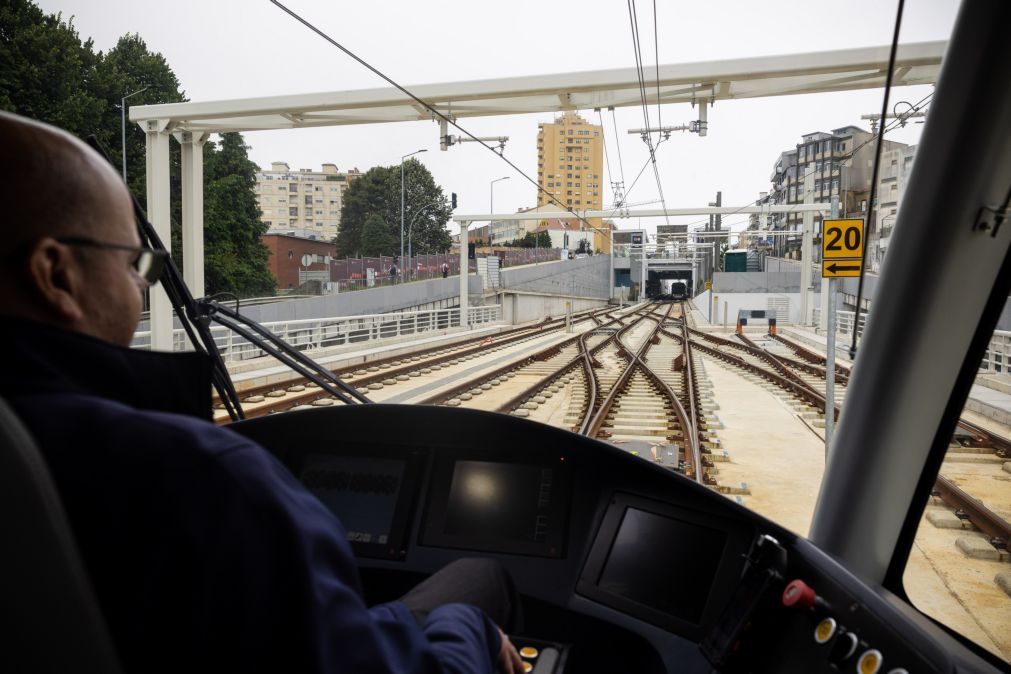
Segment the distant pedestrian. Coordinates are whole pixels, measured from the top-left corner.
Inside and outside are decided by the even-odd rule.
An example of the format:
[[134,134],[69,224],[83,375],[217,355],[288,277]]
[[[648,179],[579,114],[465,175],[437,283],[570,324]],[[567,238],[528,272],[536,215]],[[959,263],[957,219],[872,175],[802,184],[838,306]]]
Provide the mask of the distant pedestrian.
[[396,264],[391,264],[389,271],[391,282],[396,283],[397,279],[398,271]]
[[443,278],[447,278],[449,273],[449,267],[448,263],[444,262],[442,265],[441,269],[442,275]]

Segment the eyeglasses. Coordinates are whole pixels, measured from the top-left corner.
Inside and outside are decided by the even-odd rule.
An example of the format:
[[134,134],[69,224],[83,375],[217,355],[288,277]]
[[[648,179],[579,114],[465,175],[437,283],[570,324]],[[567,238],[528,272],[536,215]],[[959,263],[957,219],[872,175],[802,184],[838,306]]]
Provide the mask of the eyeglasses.
[[165,251],[147,248],[102,242],[87,238],[75,237],[64,237],[56,239],[61,244],[72,245],[114,250],[123,250],[132,252],[136,254],[131,263],[132,267],[143,280],[149,285],[153,285],[158,282],[169,254]]

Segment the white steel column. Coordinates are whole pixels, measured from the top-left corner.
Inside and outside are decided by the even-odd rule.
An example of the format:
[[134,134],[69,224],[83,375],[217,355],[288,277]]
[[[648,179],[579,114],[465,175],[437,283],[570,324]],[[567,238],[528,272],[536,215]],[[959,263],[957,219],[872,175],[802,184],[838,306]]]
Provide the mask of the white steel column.
[[460,297],[459,301],[460,311],[460,327],[468,327],[468,303],[469,299],[468,276],[469,269],[468,248],[468,241],[467,237],[469,222],[464,221],[459,223],[460,227],[459,244],[460,248]]
[[[801,255],[801,277],[800,320],[803,325],[811,325],[813,313],[811,288],[812,280],[813,246],[813,212],[806,210],[803,214],[803,229]],[[805,196],[804,203],[814,203],[814,171],[809,169],[805,171],[804,188]]]
[[[824,335],[828,328],[828,314],[829,296],[830,288],[834,290],[833,284],[829,284],[829,279],[821,279],[821,309],[819,317],[818,327]],[[833,196],[831,202],[831,209],[830,218],[835,219],[839,217],[839,201],[838,196]],[[822,222],[822,237],[824,241],[824,223],[825,217],[823,213]],[[826,439],[830,433],[826,430]]]
[[[168,119],[146,121],[140,125],[146,134],[146,170],[147,216],[164,245],[171,251],[169,159],[169,135],[166,131]],[[173,317],[171,304],[161,284],[150,287],[150,317],[151,351],[173,351],[172,335]]]
[[203,147],[210,134],[202,133],[181,132],[173,135],[181,146],[182,210],[182,224],[183,278],[193,297],[197,298],[204,296],[204,240],[203,177]]

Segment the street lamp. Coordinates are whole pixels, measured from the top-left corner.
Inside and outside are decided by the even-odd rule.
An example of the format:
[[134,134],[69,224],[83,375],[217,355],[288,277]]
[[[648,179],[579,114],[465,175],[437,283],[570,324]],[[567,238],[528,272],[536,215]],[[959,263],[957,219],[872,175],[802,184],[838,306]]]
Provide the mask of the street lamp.
[[[493,199],[494,192],[493,189],[495,183],[500,181],[510,179],[509,175],[490,181],[490,213],[494,214]],[[489,220],[488,232],[489,234],[489,245],[491,245],[493,238],[493,233],[492,220]]]
[[122,152],[122,176],[125,183],[127,180],[127,155],[126,146],[125,123],[126,100],[147,90],[151,86],[146,86],[121,98],[121,130]]
[[411,247],[412,240],[413,226],[419,215],[430,208],[440,204],[438,200],[430,203],[417,210],[413,216],[412,214],[412,220],[408,228],[408,251],[407,258],[408,262],[412,261],[413,256],[412,245]]
[[427,151],[427,149],[422,149],[402,156],[401,161],[401,224],[400,247],[400,259],[401,265],[403,265],[404,247],[404,205],[405,195],[404,172],[404,160],[408,157]]

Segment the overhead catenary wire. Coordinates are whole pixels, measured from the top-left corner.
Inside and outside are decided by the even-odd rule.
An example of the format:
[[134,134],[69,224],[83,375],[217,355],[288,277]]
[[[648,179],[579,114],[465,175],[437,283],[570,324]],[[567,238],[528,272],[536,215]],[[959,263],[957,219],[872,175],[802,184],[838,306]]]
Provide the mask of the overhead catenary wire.
[[[659,172],[655,159],[657,145],[653,145],[643,62],[641,50],[641,44],[635,0],[627,0],[627,6],[629,11],[630,23],[640,96],[646,130],[645,138],[649,151],[654,175],[664,214],[666,225],[670,224],[669,217],[666,213],[666,204]],[[659,115],[659,78],[657,84],[658,90],[657,102]],[[654,6],[654,27],[656,36],[655,13],[655,3]],[[657,78],[659,73],[657,64]]]
[[[882,119],[886,119],[895,65],[904,4],[904,0],[898,0],[895,24],[890,53],[882,106]],[[873,222],[878,177],[886,125],[882,124],[879,131],[872,176],[867,215],[864,229],[867,230],[867,223]],[[859,321],[866,268],[867,252],[869,247],[865,245],[863,249],[854,318],[854,326],[859,326]],[[851,360],[855,359],[857,348],[857,338],[858,330],[854,328],[849,354]]]
[[589,229],[604,234],[609,234],[609,230],[593,226],[588,220],[564,204],[514,163],[482,140],[460,125],[451,117],[443,113],[427,102],[423,100],[328,35],[323,31],[277,0],[269,0],[273,4],[309,29],[417,103],[439,119],[451,125],[469,138],[497,156],[515,171],[533,185],[551,201],[581,222]]

